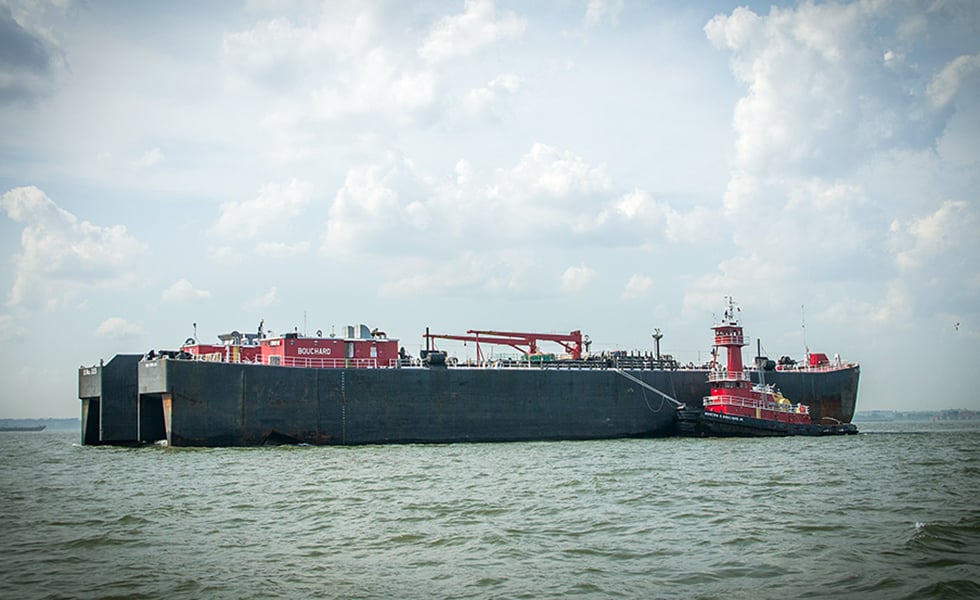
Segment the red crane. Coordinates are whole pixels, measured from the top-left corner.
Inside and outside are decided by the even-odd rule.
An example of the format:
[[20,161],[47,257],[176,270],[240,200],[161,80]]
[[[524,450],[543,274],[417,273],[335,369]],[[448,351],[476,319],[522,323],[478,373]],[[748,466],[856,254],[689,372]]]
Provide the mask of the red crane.
[[545,341],[555,342],[561,344],[573,359],[581,359],[582,353],[583,337],[581,331],[576,330],[566,334],[554,334],[484,330],[468,330],[466,335],[432,334],[427,331],[423,336],[427,339],[427,348],[430,340],[439,339],[475,342],[477,350],[477,361],[483,361],[480,343],[506,345],[514,348],[526,355],[538,353],[538,341]]

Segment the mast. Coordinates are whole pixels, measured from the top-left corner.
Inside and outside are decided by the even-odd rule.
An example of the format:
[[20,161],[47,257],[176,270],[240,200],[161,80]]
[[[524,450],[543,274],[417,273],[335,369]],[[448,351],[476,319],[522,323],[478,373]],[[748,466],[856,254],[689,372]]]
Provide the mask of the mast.
[[801,304],[801,325],[803,342],[804,346],[805,356],[806,363],[809,364],[809,350],[808,345],[806,340],[805,321],[805,305]]
[[744,378],[741,348],[746,345],[743,334],[743,329],[736,313],[741,310],[735,305],[732,297],[726,296],[727,304],[723,316],[720,322],[712,327],[714,334],[714,346],[726,349],[726,370],[729,379],[739,379]]

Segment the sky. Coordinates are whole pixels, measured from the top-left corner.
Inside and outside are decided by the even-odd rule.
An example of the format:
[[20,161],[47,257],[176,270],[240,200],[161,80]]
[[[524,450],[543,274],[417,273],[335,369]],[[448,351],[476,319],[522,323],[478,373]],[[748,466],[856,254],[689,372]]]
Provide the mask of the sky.
[[[858,410],[980,409],[977,385],[968,378],[980,356],[980,7],[972,0],[771,3],[601,0],[499,1],[168,2],[0,0],[0,404],[0,418],[79,415],[78,369],[119,354],[177,347],[196,332],[205,343],[230,330],[323,331],[360,323],[382,329],[416,354],[426,327],[443,334],[483,329],[588,333],[594,350],[653,349],[652,332],[662,330],[661,348],[684,363],[704,361],[727,294],[736,298],[747,335],[769,355],[802,358],[806,348],[862,363]],[[473,347],[446,343],[459,356],[474,356]]]

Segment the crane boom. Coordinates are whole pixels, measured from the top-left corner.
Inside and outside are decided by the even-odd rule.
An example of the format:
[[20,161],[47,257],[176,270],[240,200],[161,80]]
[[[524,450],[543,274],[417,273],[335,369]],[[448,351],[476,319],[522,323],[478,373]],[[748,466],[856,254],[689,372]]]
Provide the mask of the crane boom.
[[484,343],[510,346],[525,354],[538,354],[538,341],[548,341],[557,343],[563,346],[573,359],[582,359],[582,331],[576,330],[566,334],[554,334],[489,330],[468,330],[466,335],[434,334],[427,332],[423,335],[427,340],[440,339],[459,341],[471,341],[477,345],[477,359],[482,361],[482,354],[479,344]]

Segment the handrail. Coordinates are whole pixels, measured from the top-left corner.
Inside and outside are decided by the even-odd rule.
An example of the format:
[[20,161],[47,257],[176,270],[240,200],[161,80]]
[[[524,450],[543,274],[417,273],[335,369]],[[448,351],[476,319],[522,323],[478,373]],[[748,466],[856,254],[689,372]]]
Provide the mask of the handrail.
[[801,365],[795,366],[777,365],[775,370],[781,372],[826,372],[843,370],[859,366],[859,363],[851,361],[834,364],[818,366]]
[[238,364],[255,364],[271,366],[281,366],[301,368],[394,368],[400,366],[399,359],[390,359],[387,364],[383,364],[375,358],[313,358],[281,357],[276,355],[265,357],[257,356],[253,361],[239,356],[238,361],[219,360],[214,357],[214,353],[194,355],[192,360],[207,362],[234,362]]
[[727,395],[714,395],[704,397],[703,402],[703,406],[736,406],[748,408],[757,408],[787,413],[805,414],[809,414],[809,406],[801,404],[782,404],[771,401]]
[[716,369],[709,372],[708,379],[709,382],[729,381],[751,381],[751,377],[749,373],[744,371],[731,373],[726,370],[717,371]]
[[746,345],[744,335],[742,334],[718,334],[714,336],[714,346],[729,345],[737,345],[742,346]]

